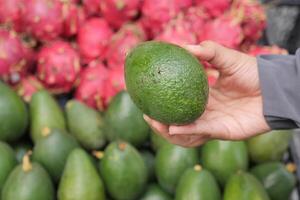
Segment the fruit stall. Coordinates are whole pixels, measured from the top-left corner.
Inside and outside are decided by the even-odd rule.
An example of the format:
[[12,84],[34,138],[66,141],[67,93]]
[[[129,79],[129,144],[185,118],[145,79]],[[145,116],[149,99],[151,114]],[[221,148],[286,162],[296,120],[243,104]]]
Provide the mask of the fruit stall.
[[[300,132],[292,130],[273,131],[241,141],[212,140],[200,146],[188,148],[173,144],[152,130],[143,117],[143,113],[157,115],[155,119],[168,124],[186,124],[196,119],[205,109],[209,87],[216,83],[219,73],[213,65],[196,57],[181,47],[188,44],[198,44],[203,41],[210,40],[252,56],[267,54],[293,54],[300,45],[300,2],[291,0],[98,0],[0,0],[0,200],[174,200],[300,200]],[[190,96],[188,100],[174,95],[178,93]],[[174,74],[181,74],[181,81],[174,80]],[[165,90],[157,84],[159,75],[160,81]],[[165,68],[156,67],[152,63],[157,63]]]

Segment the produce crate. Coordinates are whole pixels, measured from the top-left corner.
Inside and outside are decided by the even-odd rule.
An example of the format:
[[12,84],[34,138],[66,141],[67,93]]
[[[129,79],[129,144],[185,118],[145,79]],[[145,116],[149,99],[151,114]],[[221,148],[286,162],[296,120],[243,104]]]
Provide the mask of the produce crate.
[[290,159],[297,165],[297,169],[296,173],[298,182],[296,187],[292,195],[291,200],[300,200],[300,130],[295,130],[293,136],[293,137],[290,144]]

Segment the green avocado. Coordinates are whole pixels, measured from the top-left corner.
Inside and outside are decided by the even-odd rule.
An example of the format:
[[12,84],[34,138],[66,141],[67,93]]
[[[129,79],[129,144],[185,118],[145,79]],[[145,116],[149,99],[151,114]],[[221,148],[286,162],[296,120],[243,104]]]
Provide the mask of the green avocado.
[[171,194],[175,193],[175,189],[179,180],[181,176],[187,168],[192,167],[199,162],[199,158],[198,154],[197,149],[193,148],[185,148],[169,143],[161,147],[158,152],[156,156],[155,163],[155,168],[156,176],[160,185],[163,189]]
[[105,200],[105,195],[103,183],[101,178],[91,160],[88,154],[83,150],[78,148],[73,150],[68,157],[58,189],[58,200]]
[[175,200],[221,200],[221,193],[217,182],[213,176],[210,172],[204,169],[199,165],[195,165],[194,168],[191,168],[187,169],[181,177],[177,187],[176,190]]
[[100,170],[103,177],[106,188],[111,197],[116,200],[133,200],[138,198],[144,191],[147,181],[147,169],[144,161],[142,157],[138,151],[134,147],[128,143],[119,141],[121,142],[112,142],[105,150],[104,155],[100,163]]
[[150,129],[146,122],[144,121],[143,117],[143,113],[135,106],[127,92],[123,91],[115,96],[112,100],[105,114],[105,125],[106,135],[109,141],[114,141],[119,139],[124,140],[136,146],[142,145],[148,138]]
[[27,141],[21,141],[17,143],[16,142],[13,146],[13,150],[14,148],[16,158],[18,162],[18,163],[22,163],[23,158],[25,154],[29,151],[33,149],[33,148],[32,144]]
[[165,124],[185,124],[193,122],[196,119],[204,112],[206,105],[209,91],[207,78],[204,70],[197,58],[184,49],[176,45],[163,42],[152,41],[142,43],[135,47],[126,58],[125,67],[125,79],[127,89],[131,97],[138,107],[146,114],[152,118],[157,120]]
[[66,130],[66,125],[63,112],[62,111],[55,99],[46,91],[45,90],[41,90],[41,91],[36,92],[32,97],[30,104],[31,126],[31,137],[34,142],[43,137],[42,136],[43,130],[46,128],[56,128],[64,130]]
[[66,111],[68,127],[71,134],[73,134],[76,139],[82,144],[82,146],[88,149],[99,149],[104,146],[106,141],[103,128],[103,120],[101,114],[95,110],[78,101],[74,100],[70,100],[66,105]]
[[288,149],[290,138],[291,140],[292,132],[289,130],[281,130],[277,131],[271,131],[267,133],[259,135],[249,139],[247,142],[247,146],[251,160],[256,163],[261,163],[271,161],[280,161],[287,150]]
[[25,133],[28,123],[28,114],[27,109],[25,104],[19,96],[11,89],[6,85],[0,81],[0,136],[0,140],[5,141],[14,141],[18,139]]
[[231,176],[226,185],[224,192],[223,200],[270,200],[270,199],[267,194],[267,193],[260,182],[251,174],[250,174],[246,172],[240,171],[235,174]]
[[214,140],[210,141],[203,145],[201,150],[202,158],[201,156],[203,167],[213,173],[216,178],[221,185],[224,186],[229,177],[233,174],[239,170],[247,170],[248,166],[248,157],[246,144],[242,141],[234,142],[236,141],[230,141]]
[[54,129],[48,129],[48,131],[44,131],[43,137],[38,140],[35,145],[33,151],[33,159],[43,165],[43,166],[48,172],[51,176],[54,181],[58,182],[61,176],[68,156],[72,150],[79,147],[77,141],[69,134],[63,130],[52,128]]
[[161,189],[159,185],[155,184],[152,184],[148,186],[145,193],[141,199],[139,200],[172,200],[173,198],[167,193]]
[[251,173],[259,179],[268,193],[270,198],[273,200],[279,200],[290,199],[290,196],[296,184],[296,180],[295,175],[291,172],[293,172],[293,165],[289,165],[285,166],[282,163],[278,162],[267,162],[269,163],[265,163],[258,165],[251,169]]
[[4,184],[9,174],[13,169],[16,166],[17,162],[13,149],[7,144],[3,142],[0,141],[0,198],[1,196],[1,191]]
[[141,150],[140,153],[142,156],[144,160],[148,173],[148,181],[154,180],[155,178],[155,159],[154,154],[149,151],[145,150]]
[[54,187],[50,177],[44,168],[40,164],[33,162],[32,164],[29,159],[29,155],[25,155],[23,159],[23,163],[15,167],[9,176],[3,188],[2,195],[2,200],[54,200],[55,196]]
[[152,130],[151,129],[150,136],[151,144],[152,148],[154,151],[158,151],[163,145],[169,143],[168,141],[161,136],[156,133]]

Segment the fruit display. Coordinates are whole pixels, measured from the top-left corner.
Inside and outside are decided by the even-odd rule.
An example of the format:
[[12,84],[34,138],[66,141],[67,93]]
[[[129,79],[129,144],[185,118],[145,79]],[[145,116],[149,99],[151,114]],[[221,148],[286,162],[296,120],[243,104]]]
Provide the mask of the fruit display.
[[259,42],[266,26],[266,7],[257,0],[26,0],[0,0],[0,200],[204,200],[288,200],[297,183],[296,168],[289,154],[289,143],[292,131],[273,131],[242,141],[231,141],[213,140],[199,147],[187,148],[172,144],[149,127],[143,117],[143,113],[166,124],[182,125],[192,122],[204,112],[208,98],[209,86],[215,84],[219,74],[213,65],[202,61],[183,48],[187,44],[198,44],[205,40],[213,40],[225,46],[256,56],[267,54],[288,54],[286,50],[274,45],[269,45]]

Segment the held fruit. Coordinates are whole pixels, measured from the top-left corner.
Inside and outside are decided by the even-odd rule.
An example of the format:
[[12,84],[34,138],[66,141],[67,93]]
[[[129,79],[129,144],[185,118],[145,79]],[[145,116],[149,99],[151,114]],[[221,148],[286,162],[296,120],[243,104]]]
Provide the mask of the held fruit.
[[134,102],[144,113],[161,122],[167,124],[185,124],[193,122],[196,119],[204,112],[208,96],[208,85],[206,76],[202,66],[196,58],[183,48],[172,44],[152,41],[143,43],[137,46],[126,58],[125,71],[125,76],[126,86],[129,93]]
[[170,195],[161,189],[160,186],[155,184],[152,184],[148,186],[146,190],[144,195],[143,196],[140,200],[170,200],[172,199]]

